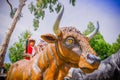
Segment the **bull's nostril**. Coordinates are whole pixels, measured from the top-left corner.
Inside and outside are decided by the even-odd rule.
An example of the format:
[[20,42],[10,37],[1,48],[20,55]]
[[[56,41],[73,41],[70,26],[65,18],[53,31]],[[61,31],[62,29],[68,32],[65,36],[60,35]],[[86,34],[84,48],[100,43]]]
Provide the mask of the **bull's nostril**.
[[95,56],[90,54],[87,54],[87,58],[91,60],[95,60]]
[[91,64],[96,63],[100,63],[101,60],[100,57],[98,57],[92,54],[87,54],[86,59],[87,57],[87,62],[89,62]]
[[93,64],[95,60],[95,59],[94,55],[90,54],[87,54],[86,59],[87,57],[87,62],[91,64]]

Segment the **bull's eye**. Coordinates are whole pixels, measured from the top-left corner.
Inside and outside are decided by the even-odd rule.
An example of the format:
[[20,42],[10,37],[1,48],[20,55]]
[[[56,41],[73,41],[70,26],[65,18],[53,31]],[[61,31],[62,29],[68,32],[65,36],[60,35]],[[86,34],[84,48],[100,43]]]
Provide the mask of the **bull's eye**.
[[75,39],[72,37],[67,37],[65,41],[66,46],[67,45],[71,45],[75,43]]
[[73,39],[68,39],[67,42],[67,44],[72,44],[73,43]]

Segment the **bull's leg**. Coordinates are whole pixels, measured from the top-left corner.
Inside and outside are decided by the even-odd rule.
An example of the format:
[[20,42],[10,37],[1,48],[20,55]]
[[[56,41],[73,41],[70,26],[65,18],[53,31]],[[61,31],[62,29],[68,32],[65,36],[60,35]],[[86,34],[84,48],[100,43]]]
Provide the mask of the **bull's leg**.
[[42,77],[43,73],[42,70],[40,68],[37,63],[33,63],[30,68],[31,68],[30,72],[31,76],[31,79],[29,80],[43,80],[43,75]]
[[21,80],[21,77],[18,79],[17,78],[20,72],[18,73],[17,69],[18,71],[16,64],[15,64],[11,66],[9,71],[7,75],[7,79],[6,80]]
[[70,68],[70,66],[66,65],[64,65],[60,67],[58,75],[57,80],[63,80],[64,78],[67,74]]
[[39,71],[39,73],[32,72],[31,80],[43,80],[42,72],[41,74]]
[[43,78],[41,74],[34,74],[31,76],[31,80],[43,80]]
[[45,71],[43,78],[43,80],[56,80],[55,77],[56,77],[55,74],[56,76],[57,67],[55,63],[53,63],[55,62],[51,63],[49,68]]
[[67,73],[62,70],[59,70],[59,74],[57,80],[63,80],[63,79],[66,75]]
[[13,80],[13,76],[14,72],[13,70],[15,66],[16,67],[15,63],[14,65],[11,66],[9,70],[7,75],[7,79],[5,80]]

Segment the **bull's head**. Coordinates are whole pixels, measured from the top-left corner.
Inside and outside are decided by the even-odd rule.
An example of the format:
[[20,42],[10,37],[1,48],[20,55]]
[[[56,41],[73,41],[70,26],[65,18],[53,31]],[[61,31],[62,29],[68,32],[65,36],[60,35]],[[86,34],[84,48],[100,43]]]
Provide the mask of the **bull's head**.
[[60,21],[64,11],[64,6],[56,21],[53,28],[54,30],[54,34],[55,32],[56,36],[51,34],[44,35],[40,36],[46,41],[49,43],[55,43],[56,50],[57,54],[59,57],[60,58],[66,62],[68,62],[78,66],[85,72],[88,73],[93,71],[98,68],[99,62],[100,64],[100,60],[96,55],[96,54],[89,44],[89,38],[90,36],[91,39],[97,32],[99,27],[94,31],[95,32],[91,34],[93,35],[89,35],[89,37],[87,37],[85,37],[82,33],[81,35],[80,31],[73,27],[64,27],[60,29],[59,26]]

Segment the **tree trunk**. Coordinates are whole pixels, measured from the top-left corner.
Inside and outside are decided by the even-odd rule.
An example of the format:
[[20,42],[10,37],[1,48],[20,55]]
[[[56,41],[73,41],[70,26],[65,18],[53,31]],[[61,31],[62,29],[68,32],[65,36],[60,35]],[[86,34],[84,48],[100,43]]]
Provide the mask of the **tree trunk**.
[[19,0],[19,5],[17,10],[14,16],[10,26],[7,33],[6,34],[5,38],[1,46],[0,51],[0,71],[1,73],[1,69],[4,61],[5,56],[8,46],[11,36],[15,28],[17,21],[18,23],[18,18],[21,12],[23,7],[24,7],[26,0]]

